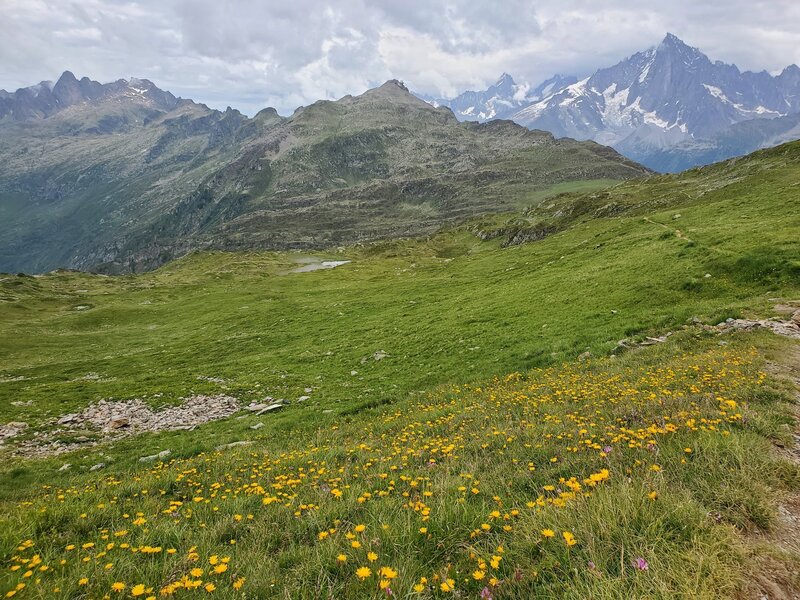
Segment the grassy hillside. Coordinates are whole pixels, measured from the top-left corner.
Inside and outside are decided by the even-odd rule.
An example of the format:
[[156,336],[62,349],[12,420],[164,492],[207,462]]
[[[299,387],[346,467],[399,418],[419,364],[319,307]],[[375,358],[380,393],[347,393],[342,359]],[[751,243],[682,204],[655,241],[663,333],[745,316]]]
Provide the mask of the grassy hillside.
[[[779,495],[798,487],[798,469],[772,455],[770,439],[788,441],[788,397],[764,360],[785,361],[792,348],[768,334],[719,337],[695,327],[676,334],[663,346],[607,358],[621,339],[681,330],[693,317],[712,324],[730,316],[773,315],[777,304],[800,299],[799,143],[709,168],[622,184],[603,192],[562,194],[519,216],[482,220],[421,240],[398,240],[342,249],[324,257],[352,262],[330,270],[295,273],[300,253],[200,253],[143,275],[110,277],[63,272],[41,277],[4,276],[0,282],[0,422],[25,421],[31,425],[8,446],[54,428],[53,419],[101,399],[141,398],[156,407],[193,394],[230,394],[246,404],[268,395],[292,401],[282,412],[211,422],[194,431],[147,434],[42,460],[8,459],[0,470],[0,554],[10,567],[0,575],[0,591],[19,591],[20,597],[99,597],[124,584],[118,596],[211,593],[225,597],[387,597],[382,585],[400,597],[704,597],[735,596],[764,561],[791,573],[796,557],[766,550],[744,535],[774,528]],[[138,458],[170,448],[167,463],[141,464]],[[230,442],[253,442],[241,448],[213,450]]]

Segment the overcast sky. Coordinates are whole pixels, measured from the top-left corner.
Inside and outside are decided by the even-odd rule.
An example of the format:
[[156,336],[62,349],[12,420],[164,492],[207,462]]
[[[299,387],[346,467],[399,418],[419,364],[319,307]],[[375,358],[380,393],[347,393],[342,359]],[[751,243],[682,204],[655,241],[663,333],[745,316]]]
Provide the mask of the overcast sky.
[[505,71],[519,82],[538,83],[555,73],[585,75],[658,43],[668,30],[715,59],[734,63],[743,69],[777,71],[792,63],[800,63],[800,0],[491,0],[339,0],[333,3],[316,0],[138,0],[0,0],[0,88],[11,90],[56,77],[66,69],[104,82],[133,76],[151,79],[162,88],[223,110],[228,104],[248,114],[272,105],[284,114],[315,100],[359,93],[392,77],[404,80],[413,90],[450,97],[466,89],[483,89]]

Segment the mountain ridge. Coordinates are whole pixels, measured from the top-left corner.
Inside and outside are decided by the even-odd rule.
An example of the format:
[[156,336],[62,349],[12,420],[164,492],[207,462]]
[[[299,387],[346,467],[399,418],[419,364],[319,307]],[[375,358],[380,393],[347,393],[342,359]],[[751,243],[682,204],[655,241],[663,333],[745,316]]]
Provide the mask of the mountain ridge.
[[649,173],[646,169],[597,144],[554,139],[550,133],[532,131],[511,122],[460,123],[448,108],[436,108],[412,95],[401,81],[391,80],[361,95],[316,102],[285,118],[266,108],[250,119],[233,109],[217,111],[142,83],[83,84],[70,74],[64,76],[68,99],[47,115],[38,113],[24,120],[0,119],[0,270],[38,272],[63,267],[121,272],[147,270],[197,248],[321,248],[379,238],[427,234],[444,224],[476,214],[514,208],[555,185],[573,182],[626,179]]
[[152,82],[146,79],[131,78],[130,80],[120,79],[110,83],[102,84],[87,77],[78,80],[72,72],[68,70],[63,72],[56,82],[43,81],[36,85],[18,89],[13,93],[0,90],[0,121],[4,118],[20,121],[47,118],[79,103],[97,101],[122,96],[137,98],[143,103],[164,110],[170,110],[176,107],[182,100],[160,89]]
[[417,96],[435,106],[444,106],[450,108],[459,120],[480,121],[508,118],[517,110],[531,102],[545,97],[554,90],[558,90],[577,81],[576,77],[557,74],[541,83],[534,88],[526,84],[517,84],[511,75],[504,72],[495,83],[484,91],[466,91],[451,99],[437,97],[421,94]]

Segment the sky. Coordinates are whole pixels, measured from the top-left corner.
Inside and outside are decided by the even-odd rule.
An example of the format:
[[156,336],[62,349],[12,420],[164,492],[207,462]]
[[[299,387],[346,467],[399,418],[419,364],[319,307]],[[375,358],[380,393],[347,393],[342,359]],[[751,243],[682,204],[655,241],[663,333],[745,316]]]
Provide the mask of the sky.
[[778,72],[791,63],[800,63],[800,2],[793,0],[496,0],[484,2],[477,0],[260,0],[0,0],[0,87],[9,90],[56,78],[65,70],[103,82],[132,77],[149,78],[161,88],[219,109],[231,106],[251,115],[269,105],[286,114],[313,101],[358,94],[391,78],[403,80],[413,91],[449,98],[467,89],[484,89],[506,71],[519,83],[537,84],[556,73],[584,76],[656,44],[670,31],[714,60],[737,64],[741,69]]

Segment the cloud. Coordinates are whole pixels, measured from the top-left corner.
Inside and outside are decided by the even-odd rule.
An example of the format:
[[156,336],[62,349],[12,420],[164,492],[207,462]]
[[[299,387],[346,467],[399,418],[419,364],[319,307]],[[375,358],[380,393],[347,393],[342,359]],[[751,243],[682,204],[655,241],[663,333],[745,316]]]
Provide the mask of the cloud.
[[601,5],[593,0],[507,0],[501,3],[470,0],[336,0],[246,1],[240,0],[3,0],[3,17],[0,21],[0,87],[12,89],[56,77],[65,69],[103,81],[133,76],[150,78],[166,90],[222,108],[230,104],[250,114],[270,104],[285,114],[304,103],[358,93],[389,78],[400,78],[420,92],[449,95],[489,85],[504,71],[534,85],[556,73],[584,76],[658,42],[668,30],[717,59],[735,63],[744,69],[777,71],[800,58],[800,4],[792,0],[675,0],[669,4],[652,0],[609,0]]

